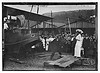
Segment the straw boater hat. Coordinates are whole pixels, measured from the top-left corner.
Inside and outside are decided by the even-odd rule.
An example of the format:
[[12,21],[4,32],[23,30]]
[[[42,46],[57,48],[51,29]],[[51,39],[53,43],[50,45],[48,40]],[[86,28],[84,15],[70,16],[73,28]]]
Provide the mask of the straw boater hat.
[[80,29],[77,29],[76,32],[78,32],[82,33],[84,32]]

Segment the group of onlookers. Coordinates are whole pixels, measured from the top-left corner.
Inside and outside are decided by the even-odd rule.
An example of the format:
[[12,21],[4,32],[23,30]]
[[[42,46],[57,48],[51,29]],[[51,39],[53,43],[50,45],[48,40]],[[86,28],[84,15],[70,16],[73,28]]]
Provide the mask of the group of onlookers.
[[55,35],[51,35],[45,36],[41,35],[43,36],[40,36],[40,40],[41,40],[43,44],[43,48],[44,47],[46,51],[52,51],[54,55],[55,52],[59,52],[61,54],[63,52],[71,53],[73,56],[78,57],[85,57],[94,56],[96,54],[97,50],[97,41],[94,35],[92,36],[90,36],[86,34],[84,34],[82,30],[78,29],[77,29],[75,34],[71,34],[63,33]]

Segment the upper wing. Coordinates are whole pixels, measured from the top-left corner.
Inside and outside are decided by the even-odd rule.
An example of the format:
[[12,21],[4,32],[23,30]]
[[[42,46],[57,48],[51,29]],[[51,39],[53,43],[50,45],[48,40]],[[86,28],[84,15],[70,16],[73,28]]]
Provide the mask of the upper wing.
[[25,17],[25,19],[29,20],[43,22],[41,21],[46,21],[53,18],[49,17],[37,14],[25,11],[13,8],[5,6],[4,5],[4,9],[3,14],[4,12],[5,11],[6,12],[5,10],[7,9],[7,14],[10,15],[15,16],[20,15],[24,15]]

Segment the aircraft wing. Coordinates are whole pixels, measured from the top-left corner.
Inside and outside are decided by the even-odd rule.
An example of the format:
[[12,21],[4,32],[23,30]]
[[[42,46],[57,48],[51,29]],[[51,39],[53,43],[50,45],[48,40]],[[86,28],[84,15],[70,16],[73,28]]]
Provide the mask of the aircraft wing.
[[15,16],[20,15],[24,15],[25,17],[25,19],[29,20],[27,19],[34,21],[40,21],[38,22],[46,21],[53,18],[49,17],[37,14],[29,12],[22,10],[17,9],[5,6],[3,7],[6,8],[7,8],[7,14],[10,15]]

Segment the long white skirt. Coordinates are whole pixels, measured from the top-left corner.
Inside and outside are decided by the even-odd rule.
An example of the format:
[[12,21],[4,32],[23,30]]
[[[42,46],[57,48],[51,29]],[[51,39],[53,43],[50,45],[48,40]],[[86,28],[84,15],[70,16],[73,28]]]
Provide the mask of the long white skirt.
[[81,45],[80,41],[77,41],[75,47],[74,56],[79,57],[81,57]]

